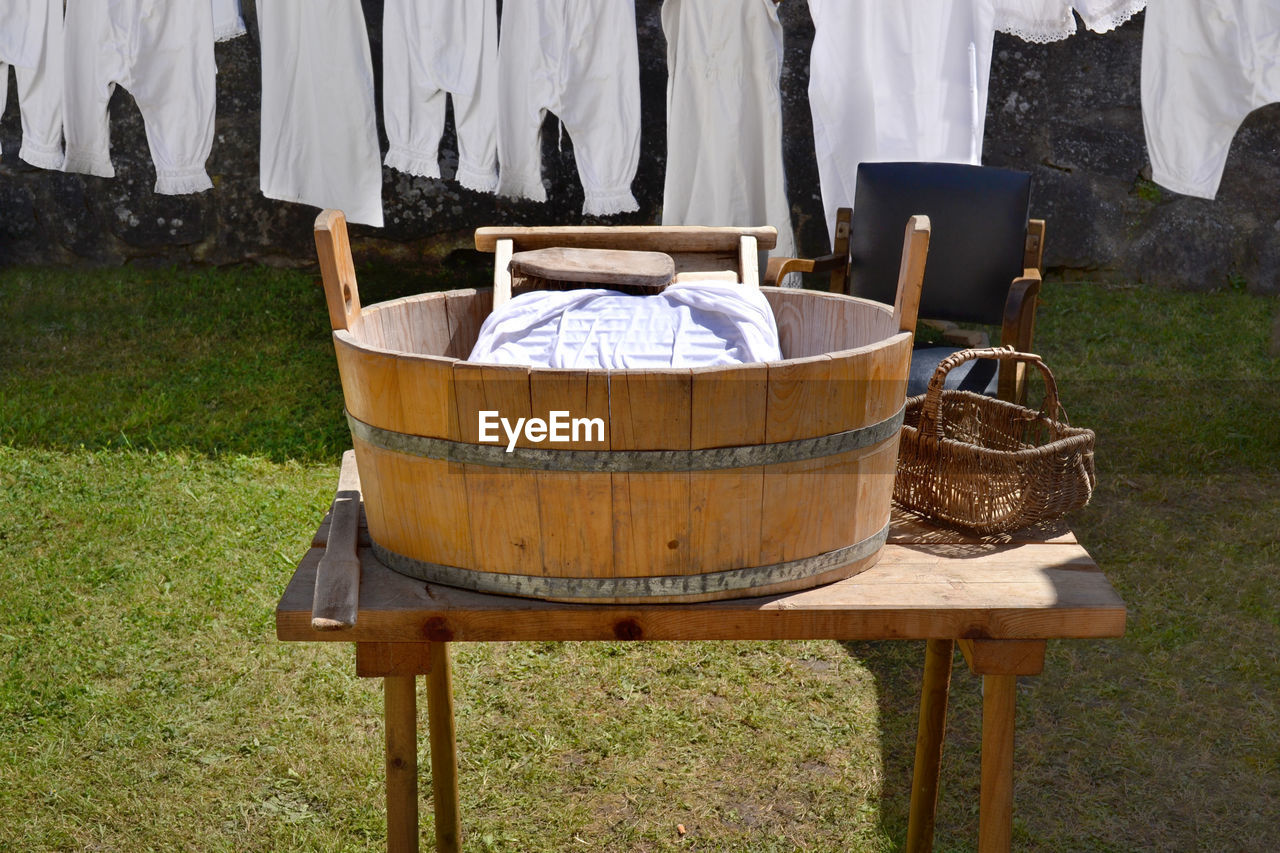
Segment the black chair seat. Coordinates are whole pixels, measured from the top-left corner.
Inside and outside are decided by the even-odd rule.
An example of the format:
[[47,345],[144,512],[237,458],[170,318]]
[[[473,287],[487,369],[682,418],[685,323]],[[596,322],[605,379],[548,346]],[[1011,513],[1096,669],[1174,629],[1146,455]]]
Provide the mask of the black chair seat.
[[[944,385],[945,390],[965,390],[996,397],[998,381],[998,362],[991,359],[976,359],[959,364],[948,373]],[[944,359],[963,348],[931,345],[916,347],[913,351],[906,395],[915,396],[925,393],[939,363]]]

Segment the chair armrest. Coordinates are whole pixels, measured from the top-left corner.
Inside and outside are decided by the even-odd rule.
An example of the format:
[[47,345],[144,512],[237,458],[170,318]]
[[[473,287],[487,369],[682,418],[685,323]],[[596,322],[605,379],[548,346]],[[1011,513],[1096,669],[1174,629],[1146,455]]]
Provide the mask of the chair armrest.
[[[1040,272],[1033,268],[1025,268],[1022,276],[1012,281],[1005,304],[1001,333],[1001,346],[1012,346],[1019,351],[1030,353],[1033,339],[1036,305],[1042,281]],[[998,383],[998,398],[1021,404],[1026,400],[1025,363],[1005,361],[1000,364]]]
[[848,291],[849,245],[852,212],[851,208],[840,208],[837,212],[832,253],[812,259],[804,259],[780,257],[770,259],[766,270],[764,285],[776,286],[786,274],[797,272],[831,272],[830,292],[844,293]]
[[765,286],[778,286],[782,278],[790,273],[809,272],[813,270],[813,260],[793,257],[770,257],[768,261],[763,284]]
[[812,259],[785,257],[770,257],[766,270],[764,285],[769,286],[777,286],[782,277],[791,273],[805,273],[829,271],[841,268],[847,263],[847,259],[836,255],[831,254]]

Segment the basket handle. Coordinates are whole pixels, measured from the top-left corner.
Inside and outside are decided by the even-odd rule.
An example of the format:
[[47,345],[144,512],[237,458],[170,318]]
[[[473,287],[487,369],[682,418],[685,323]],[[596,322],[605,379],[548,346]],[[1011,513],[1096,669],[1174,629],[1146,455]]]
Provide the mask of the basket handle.
[[945,379],[950,370],[967,361],[982,358],[989,358],[1005,361],[1019,361],[1032,364],[1039,368],[1045,383],[1045,395],[1041,410],[1054,418],[1060,407],[1057,385],[1054,376],[1038,354],[1018,352],[1011,347],[970,348],[958,351],[944,358],[937,366],[930,380],[921,409],[918,428],[921,434],[933,434],[941,438],[941,433],[939,413]]

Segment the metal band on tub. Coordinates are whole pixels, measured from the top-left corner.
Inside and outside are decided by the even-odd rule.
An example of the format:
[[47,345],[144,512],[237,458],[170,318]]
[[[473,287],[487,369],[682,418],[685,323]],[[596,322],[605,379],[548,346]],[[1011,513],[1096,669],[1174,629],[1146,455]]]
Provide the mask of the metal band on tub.
[[352,435],[370,445],[393,452],[451,462],[503,468],[574,472],[633,473],[702,471],[762,466],[827,457],[876,445],[896,435],[903,424],[905,404],[891,417],[873,424],[823,436],[773,443],[687,450],[600,450],[552,449],[517,447],[510,451],[502,444],[476,444],[391,431],[370,425],[346,413]]
[[379,561],[396,572],[425,581],[486,593],[548,599],[580,600],[688,596],[752,589],[815,577],[876,554],[886,542],[890,527],[887,523],[879,532],[854,544],[810,557],[768,565],[691,575],[635,577],[551,577],[496,573],[425,562],[399,554],[373,542],[372,549]]

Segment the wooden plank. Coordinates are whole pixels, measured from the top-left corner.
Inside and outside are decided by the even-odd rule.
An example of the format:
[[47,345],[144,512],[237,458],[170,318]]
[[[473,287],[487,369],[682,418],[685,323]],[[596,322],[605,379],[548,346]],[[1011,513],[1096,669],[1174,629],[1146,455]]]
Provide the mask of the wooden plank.
[[357,551],[359,544],[359,529],[362,512],[362,502],[354,451],[346,451],[342,458],[337,492],[330,513],[330,527],[326,541],[326,550],[318,565],[312,613],[312,626],[317,630],[343,630],[354,626],[357,617],[360,576],[360,563]]
[[[453,566],[470,566],[474,554],[464,467],[444,461],[379,450],[378,459],[380,483],[382,527],[396,529],[400,548],[374,535],[379,544],[415,558]],[[454,377],[455,358],[406,355],[396,357],[397,383],[403,432],[460,441]]]
[[766,250],[776,247],[777,231],[772,226],[750,227],[664,226],[561,226],[539,227],[496,226],[478,228],[475,233],[475,246],[478,251],[493,252],[499,240],[512,239],[518,251],[560,246],[629,249],[668,252],[696,252],[719,251],[737,254],[740,236],[749,235],[756,239],[759,249]]
[[560,247],[515,252],[510,259],[510,268],[513,273],[553,280],[589,283],[603,287],[622,285],[660,288],[670,283],[675,273],[674,262],[670,256],[662,252],[612,249],[595,249]]
[[892,515],[892,524],[889,542],[893,544],[972,545],[986,545],[1048,543],[1072,544],[1078,541],[1064,520],[1040,526],[1002,534],[983,536],[950,528],[942,528],[905,509],[895,506]]
[[720,251],[696,251],[682,252],[674,249],[668,250],[674,262],[677,276],[683,273],[730,272],[734,281],[741,281],[742,275],[737,245],[732,248]]
[[429,739],[435,821],[436,850],[440,853],[461,853],[461,827],[455,718],[449,643],[430,643],[431,671],[427,681],[428,691]]
[[494,279],[492,307],[496,309],[506,304],[512,296],[512,273],[510,267],[510,263],[514,250],[513,242],[509,239],[498,240],[495,246]]
[[358,677],[414,676],[428,674],[431,670],[431,657],[428,643],[414,642],[380,643],[358,642],[356,646],[356,673]]
[[[690,473],[690,549],[702,572],[712,572],[758,565],[760,557],[764,467],[754,467]],[[735,368],[702,368],[692,370],[690,415],[691,431],[690,446],[695,449],[764,444],[767,412],[768,368],[763,363]]]
[[918,727],[911,793],[908,830],[905,848],[906,853],[929,853],[932,849],[949,692],[954,652],[954,640],[927,640],[918,723]]
[[677,272],[673,279],[674,283],[696,283],[703,282],[736,283],[740,281],[739,275],[735,270],[727,269],[718,269],[714,270],[690,271]]
[[758,290],[760,286],[759,277],[759,258],[757,241],[751,235],[743,235],[739,242],[739,268],[741,272],[743,286],[748,288]]
[[408,312],[411,331],[409,345],[407,351],[418,355],[443,356],[448,348],[449,342],[449,334],[447,308],[447,296],[443,293],[429,293],[415,296]]
[[1038,675],[1043,671],[1045,652],[1045,642],[1041,640],[1002,640],[960,639],[958,643],[972,672],[979,675]]
[[[690,550],[690,475],[686,472],[613,474],[614,576],[682,575],[691,573],[694,563]],[[610,371],[610,449],[651,450],[688,449],[690,440],[690,415],[691,374],[690,370]]]
[[493,293],[489,291],[478,291],[471,288],[446,292],[446,311],[449,329],[449,345],[443,355],[459,359],[466,359],[474,347],[479,331],[493,304]]
[[[816,555],[832,549],[832,527],[836,512],[844,512],[824,496],[828,473],[837,470],[829,457],[768,466],[764,471],[761,551],[757,564],[767,565]],[[830,389],[831,359],[825,355],[768,364],[767,421],[765,442],[772,443],[812,437],[825,434]]]
[[979,853],[1008,853],[1011,847],[1012,821],[1016,675],[985,675],[983,680],[982,742],[981,753],[981,779],[979,805]]
[[762,289],[773,308],[778,329],[780,346],[786,359],[795,359],[813,357],[848,348],[842,346],[847,334],[844,330],[847,297],[805,290],[779,288],[767,290]]
[[[613,511],[612,476],[607,473],[581,473],[544,470],[536,473],[540,516],[543,570],[547,575],[559,577],[608,576],[613,572]],[[532,370],[530,378],[531,411],[535,417],[549,419],[554,411],[567,412],[570,418],[601,419],[601,430],[583,429],[577,439],[549,446],[559,449],[609,450],[609,376],[600,370]]]
[[385,429],[404,431],[400,402],[396,355],[382,352],[359,343],[348,331],[334,332],[333,338],[346,409],[357,419]]
[[[641,639],[915,639],[973,637],[1016,639],[1115,637],[1124,634],[1125,607],[1102,573],[1093,568],[1052,568],[1071,554],[1088,555],[1076,546],[1026,545],[1005,549],[1022,555],[1018,561],[1006,554],[1006,564],[1020,563],[1022,580],[967,584],[965,576],[984,571],[981,555],[916,560],[916,580],[896,580],[897,570],[883,566],[896,553],[898,566],[910,562],[918,547],[888,546],[880,563],[861,574],[820,588],[778,596],[729,600],[696,605],[668,604],[612,606],[556,603],[487,595],[422,582],[392,572],[362,550],[361,616],[350,633],[316,632],[309,625],[316,564],[322,551],[310,551],[293,577],[277,609],[277,637],[282,640],[344,640],[389,642],[426,639],[469,641]],[[931,571],[940,561],[951,571],[938,575]]]
[[416,681],[414,676],[391,676],[384,679],[385,751],[387,823],[387,848],[390,853],[418,853],[417,744],[416,696]]
[[[473,553],[472,568],[484,571],[536,575],[543,573],[537,476],[532,470],[497,468],[480,465],[464,465],[464,470]],[[529,367],[474,364],[461,361],[454,363],[454,379],[461,441],[480,443],[479,412],[491,410],[514,426],[531,415]],[[515,446],[526,447],[535,446],[521,432]],[[499,427],[495,432],[504,446],[508,438]]]

